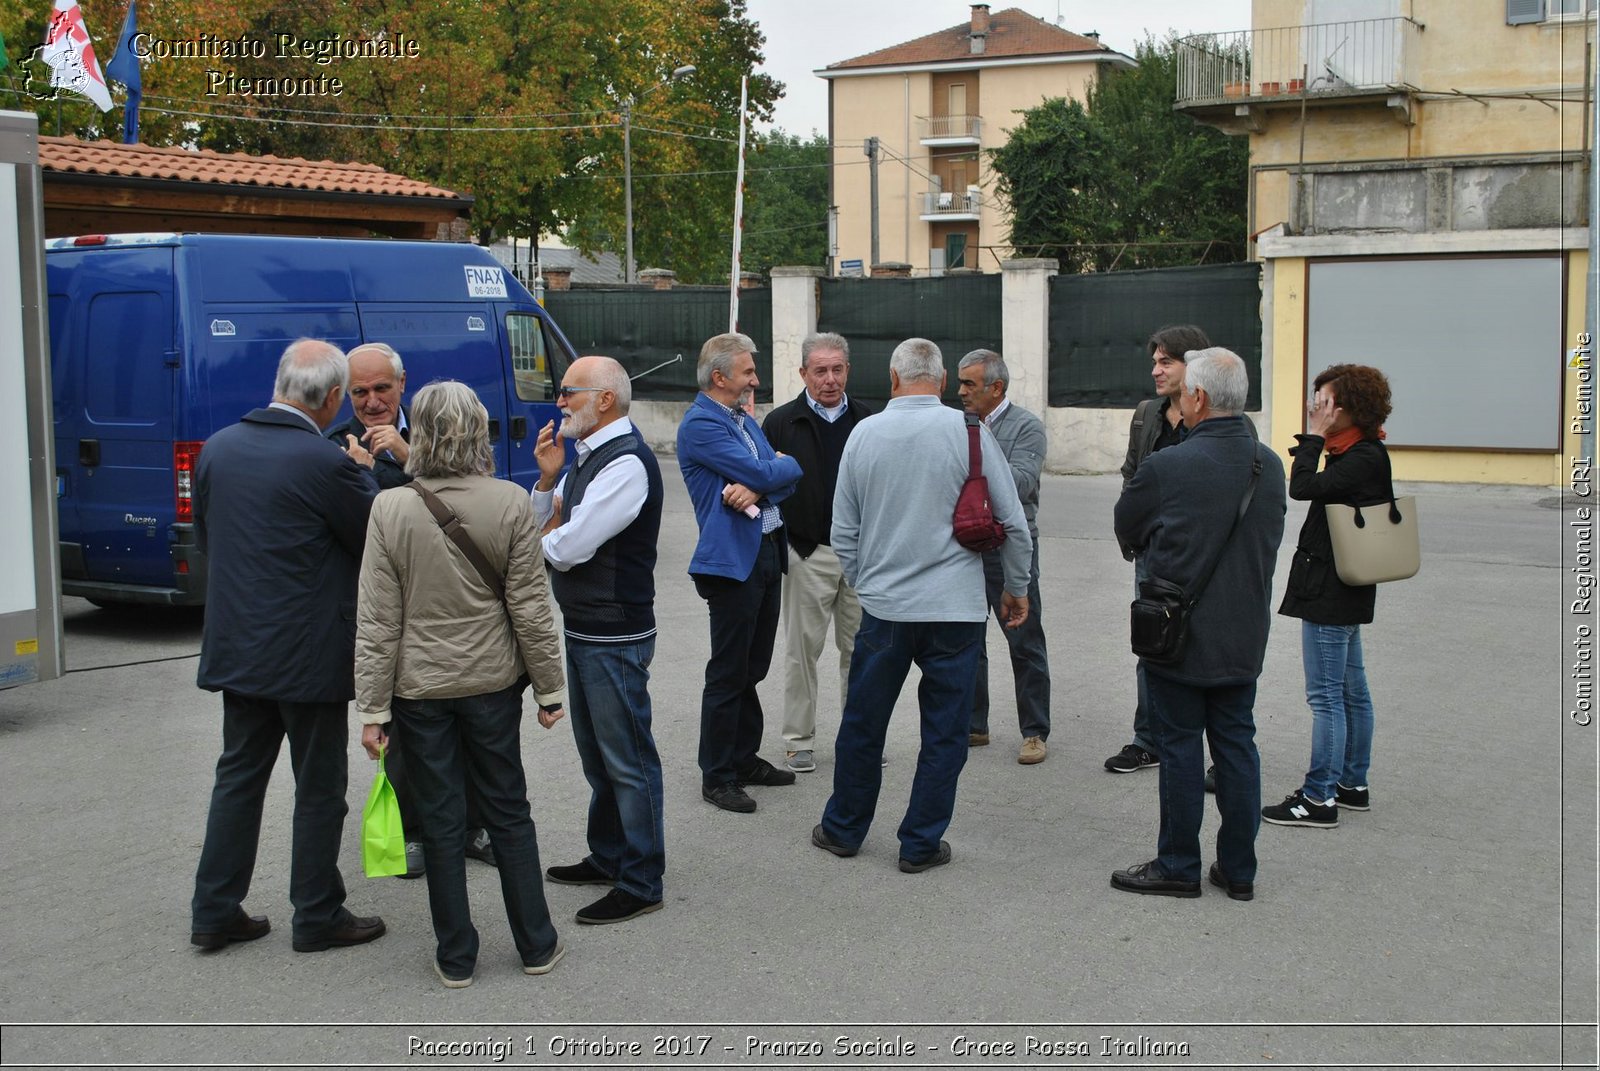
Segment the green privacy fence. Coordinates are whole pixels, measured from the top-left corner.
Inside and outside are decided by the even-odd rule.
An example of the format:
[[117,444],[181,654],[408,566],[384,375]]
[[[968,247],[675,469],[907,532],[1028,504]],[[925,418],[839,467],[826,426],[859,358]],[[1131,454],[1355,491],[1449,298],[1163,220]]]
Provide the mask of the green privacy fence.
[[1260,269],[1256,263],[1231,264],[1095,274],[1060,275],[1051,280],[1048,401],[1051,407],[1130,408],[1153,394],[1146,339],[1164,325],[1190,323],[1201,327],[1214,344],[1232,349],[1246,361],[1250,383],[1247,409],[1261,408],[1260,368],[1261,364]]
[[[682,360],[634,379],[634,396],[640,399],[689,401],[697,391],[695,365],[703,341],[728,329],[729,291],[721,287],[679,287],[665,291],[630,288],[548,291],[544,304],[579,355],[604,354],[616,358],[634,376],[681,355]],[[741,291],[738,328],[755,342],[757,368],[762,384],[757,400],[771,401],[772,291],[762,288]]]
[[925,337],[940,346],[949,374],[945,399],[956,402],[956,367],[962,356],[976,348],[1001,349],[1001,279],[998,274],[936,278],[820,279],[818,330],[841,333],[851,346],[850,395],[880,408],[889,398],[888,362],[894,347],[909,337]]

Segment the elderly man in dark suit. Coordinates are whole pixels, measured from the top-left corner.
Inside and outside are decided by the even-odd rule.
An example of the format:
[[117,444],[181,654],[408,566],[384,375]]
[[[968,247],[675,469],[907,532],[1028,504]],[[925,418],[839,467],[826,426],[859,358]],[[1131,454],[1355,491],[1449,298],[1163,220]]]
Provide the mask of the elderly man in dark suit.
[[253,874],[265,794],[282,741],[287,735],[296,783],[290,887],[295,951],[310,952],[373,941],[386,931],[382,919],[357,917],[344,907],[346,891],[337,862],[347,804],[348,701],[352,698],[356,586],[369,509],[378,487],[364,465],[321,436],[339,410],[348,379],[348,359],[335,345],[303,338],[288,346],[279,363],[273,401],[208,439],[201,453],[194,492],[198,543],[208,557],[209,588],[198,676],[199,687],[223,693],[223,741],[192,901],[192,944],[207,950],[256,939],[270,931],[268,919],[247,914],[242,905]]
[[1157,858],[1112,873],[1110,885],[1122,891],[1189,898],[1201,896],[1202,864],[1200,830],[1205,811],[1203,739],[1211,747],[1220,815],[1215,857],[1207,879],[1235,900],[1251,900],[1257,864],[1254,845],[1260,822],[1260,778],[1253,709],[1270,628],[1272,579],[1284,526],[1286,495],[1283,466],[1272,451],[1258,443],[1246,426],[1247,369],[1238,355],[1219,347],[1188,353],[1185,383],[1177,398],[1188,433],[1183,442],[1145,458],[1123,491],[1114,511],[1115,537],[1142,557],[1150,577],[1178,585],[1196,603],[1180,658],[1160,664],[1143,658],[1152,727],[1159,756],[1160,819]]

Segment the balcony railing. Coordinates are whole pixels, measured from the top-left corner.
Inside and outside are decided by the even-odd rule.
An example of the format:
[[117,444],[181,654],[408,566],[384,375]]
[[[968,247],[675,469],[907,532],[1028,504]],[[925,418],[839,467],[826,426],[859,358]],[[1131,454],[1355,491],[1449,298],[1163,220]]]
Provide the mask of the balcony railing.
[[981,206],[981,195],[974,192],[963,193],[952,191],[928,192],[923,195],[922,218],[936,217],[978,216]]
[[980,116],[972,115],[947,115],[939,116],[920,117],[924,126],[922,136],[922,140],[969,141],[978,141],[981,137],[982,120]]
[[1176,105],[1182,107],[1216,103],[1239,98],[1360,95],[1401,88],[1411,82],[1406,73],[1417,49],[1420,24],[1406,17],[1387,18],[1197,35],[1179,41]]

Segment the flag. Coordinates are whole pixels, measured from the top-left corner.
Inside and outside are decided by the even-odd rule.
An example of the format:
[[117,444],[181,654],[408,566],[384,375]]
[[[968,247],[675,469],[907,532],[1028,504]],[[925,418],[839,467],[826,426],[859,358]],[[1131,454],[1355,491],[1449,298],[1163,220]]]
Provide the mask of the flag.
[[52,68],[50,84],[54,88],[65,89],[88,98],[104,112],[112,109],[112,101],[77,0],[55,0],[54,10],[39,57]]
[[136,13],[137,0],[130,0],[129,5],[115,54],[106,67],[106,74],[120,82],[127,88],[127,98],[124,109],[123,143],[135,145],[138,141],[139,110],[142,97],[142,76],[138,56],[133,52],[132,41],[137,32]]

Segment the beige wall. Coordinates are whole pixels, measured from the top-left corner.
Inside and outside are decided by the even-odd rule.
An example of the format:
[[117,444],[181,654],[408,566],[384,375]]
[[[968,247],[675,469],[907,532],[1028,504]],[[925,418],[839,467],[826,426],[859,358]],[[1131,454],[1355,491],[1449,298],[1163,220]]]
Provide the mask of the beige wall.
[[[919,143],[925,129],[920,117],[945,113],[945,101],[933,99],[957,76],[943,71],[839,77],[831,79],[834,202],[839,208],[839,259],[859,259],[870,266],[870,183],[868,162],[860,147],[867,136],[876,136],[897,159],[880,158],[879,183],[880,259],[910,263],[917,274],[927,272],[933,235],[929,224],[920,220],[924,194],[932,188],[925,174],[935,169],[931,151]],[[977,246],[1003,246],[1009,236],[1004,213],[996,201],[986,151],[1002,146],[1024,111],[1051,97],[1067,96],[1082,99],[1095,79],[1099,64],[1080,61],[973,69],[958,76],[968,84],[969,112],[976,101],[983,124],[978,162],[969,165],[970,181],[985,189]],[[969,248],[969,264],[990,272],[999,271],[999,259],[1011,255],[1007,248],[978,250]]]

